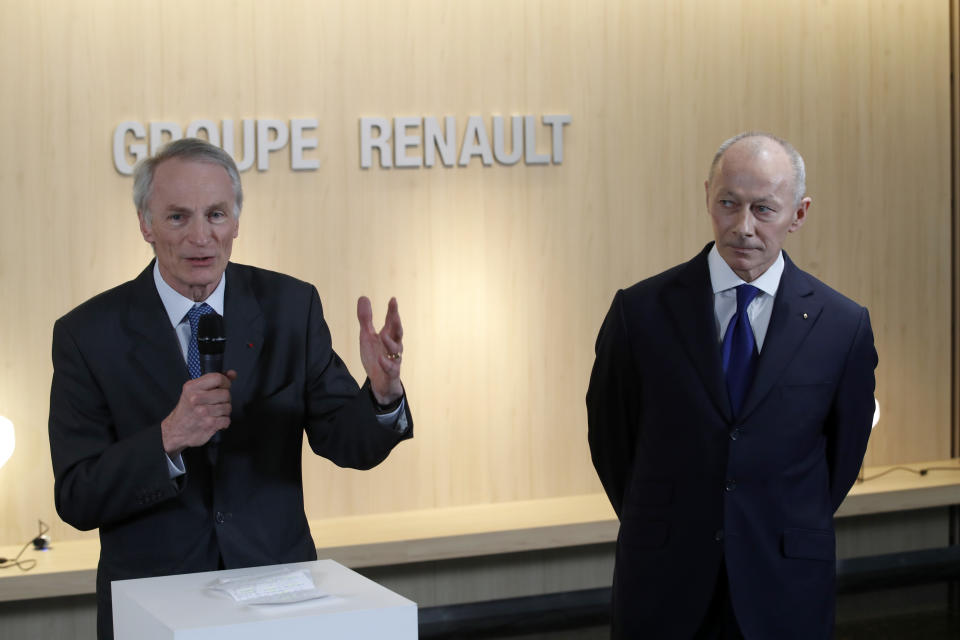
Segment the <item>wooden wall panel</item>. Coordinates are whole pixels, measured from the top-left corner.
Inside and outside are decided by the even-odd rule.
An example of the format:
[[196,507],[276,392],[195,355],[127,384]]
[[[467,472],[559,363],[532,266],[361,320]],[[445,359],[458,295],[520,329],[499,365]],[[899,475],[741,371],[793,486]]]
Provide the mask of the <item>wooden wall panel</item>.
[[[951,455],[955,457],[960,455],[960,373],[960,313],[960,252],[956,251],[960,244],[960,83],[956,79],[956,75],[960,70],[960,0],[951,0],[950,5],[951,80],[951,145],[952,187],[952,239],[953,243],[952,260],[952,311],[954,319],[952,333],[952,384],[951,388],[952,400],[951,415],[953,428],[952,432]],[[960,514],[955,514],[954,519],[957,523]]]
[[[808,223],[786,247],[798,263],[871,308],[881,359],[877,388],[884,416],[868,452],[868,464],[943,458],[950,454],[950,111],[948,5],[934,0],[908,2],[706,1],[315,1],[23,2],[0,0],[0,194],[0,301],[0,410],[18,425],[18,452],[0,472],[0,541],[32,536],[37,516],[54,523],[55,538],[81,536],[55,519],[46,432],[51,324],[56,318],[95,293],[135,276],[152,255],[139,235],[130,198],[130,179],[114,172],[109,151],[113,129],[121,121],[319,117],[319,172],[290,172],[285,153],[273,154],[271,171],[243,174],[247,199],[233,259],[287,272],[317,284],[337,348],[355,374],[360,373],[354,312],[356,296],[370,294],[380,317],[390,295],[398,295],[406,330],[404,378],[416,416],[417,436],[372,472],[343,471],[311,456],[304,465],[310,517],[559,496],[599,491],[586,446],[585,393],[596,332],[615,290],[689,258],[711,238],[702,185],[711,156],[721,140],[744,129],[768,129],[792,140],[806,157],[813,205]],[[480,167],[360,170],[358,121],[361,116],[456,116],[460,135],[468,116],[569,113],[563,166]]]

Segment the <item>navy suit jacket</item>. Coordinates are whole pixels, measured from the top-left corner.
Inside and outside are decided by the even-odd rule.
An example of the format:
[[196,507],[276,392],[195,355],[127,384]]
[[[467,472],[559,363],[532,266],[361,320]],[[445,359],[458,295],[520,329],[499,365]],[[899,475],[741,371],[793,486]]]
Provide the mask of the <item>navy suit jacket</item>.
[[370,394],[360,390],[333,348],[315,287],[281,274],[232,263],[228,265],[224,309],[226,336],[225,368],[239,372],[231,390],[231,426],[222,433],[216,465],[211,465],[202,447],[183,451],[187,475],[170,480],[159,424],[176,406],[184,383],[190,378],[180,347],[154,283],[151,263],[138,278],[88,300],[55,323],[53,338],[53,374],[49,426],[57,511],[64,521],[83,531],[99,527],[101,551],[97,582],[100,637],[111,637],[110,581],[217,569],[221,559],[226,568],[304,561],[317,558],[304,510],[300,455],[305,431],[312,450],[342,467],[369,468],[382,461],[399,441],[413,435],[409,407],[401,418],[409,426],[404,435],[383,426],[376,419]]
[[690,638],[698,630],[713,595],[721,562],[725,562],[732,605],[746,638],[832,638],[835,594],[835,543],[833,516],[857,476],[869,437],[874,409],[874,371],[877,361],[868,311],[797,268],[784,253],[785,265],[753,383],[739,417],[732,414],[724,380],[707,258],[710,244],[695,259],[617,293],[600,331],[587,399],[590,445],[593,462],[620,521],[613,590],[613,637]]

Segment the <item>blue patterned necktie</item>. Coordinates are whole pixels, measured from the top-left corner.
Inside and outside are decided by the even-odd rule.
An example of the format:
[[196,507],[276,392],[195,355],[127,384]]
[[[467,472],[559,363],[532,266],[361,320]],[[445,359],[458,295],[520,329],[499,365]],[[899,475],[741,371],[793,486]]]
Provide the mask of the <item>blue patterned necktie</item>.
[[761,290],[747,284],[737,286],[737,309],[725,332],[722,348],[722,360],[730,402],[735,416],[739,414],[753,378],[758,355],[754,335],[747,314],[747,308]]
[[201,376],[202,372],[199,355],[197,340],[199,317],[215,312],[209,305],[203,303],[192,307],[187,313],[185,318],[189,320],[191,329],[191,337],[188,342],[187,359],[187,363],[191,378],[197,378]]

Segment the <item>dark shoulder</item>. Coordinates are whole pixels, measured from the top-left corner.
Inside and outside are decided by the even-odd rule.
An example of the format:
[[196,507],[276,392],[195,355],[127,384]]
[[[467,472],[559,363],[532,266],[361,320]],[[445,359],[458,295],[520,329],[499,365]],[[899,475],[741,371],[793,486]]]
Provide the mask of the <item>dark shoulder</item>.
[[305,289],[310,290],[314,286],[307,282],[286,274],[257,267],[232,262],[228,264],[227,277],[228,286],[232,278],[241,278],[252,286],[267,289],[275,287],[292,290]]
[[146,270],[136,278],[114,287],[96,295],[82,303],[61,317],[58,322],[70,325],[78,325],[83,326],[93,322],[105,322],[107,318],[117,315],[119,311],[129,308],[138,299],[144,295],[143,286],[144,274],[150,275],[152,285],[152,274]]
[[307,304],[317,294],[314,285],[289,275],[267,269],[230,262],[227,269],[227,287],[228,291],[233,287],[251,292],[257,299],[266,302],[283,300],[285,304]]
[[689,270],[696,267],[691,262],[677,265],[667,270],[638,282],[623,290],[625,298],[629,300],[631,299],[644,298],[653,295],[658,295],[661,290],[666,286],[670,285],[682,279],[687,275]]
[[640,281],[618,293],[626,307],[635,311],[642,311],[643,308],[652,309],[652,303],[660,298],[667,289],[685,291],[691,296],[707,295],[711,293],[709,270],[707,263],[707,252],[711,245],[707,245],[702,251],[691,259],[657,274]]

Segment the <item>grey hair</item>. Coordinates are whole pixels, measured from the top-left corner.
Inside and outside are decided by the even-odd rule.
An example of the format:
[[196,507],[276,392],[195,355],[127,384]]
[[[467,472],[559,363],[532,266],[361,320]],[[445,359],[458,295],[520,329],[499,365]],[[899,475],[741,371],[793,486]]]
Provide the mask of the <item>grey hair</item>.
[[164,161],[175,158],[216,164],[223,167],[229,176],[234,191],[234,217],[239,218],[242,207],[243,195],[239,172],[232,157],[222,149],[204,140],[197,138],[184,138],[170,142],[160,149],[157,154],[138,163],[134,171],[133,200],[138,212],[142,213],[147,224],[151,224],[151,213],[148,208],[148,203],[151,196],[154,176],[157,167]]
[[717,167],[722,157],[729,148],[741,140],[753,137],[766,139],[777,143],[787,154],[792,166],[794,175],[794,191],[795,203],[797,207],[806,193],[805,177],[805,165],[802,157],[795,147],[785,140],[774,135],[760,131],[748,131],[730,138],[721,144],[713,158],[708,177],[708,182],[712,182]]

